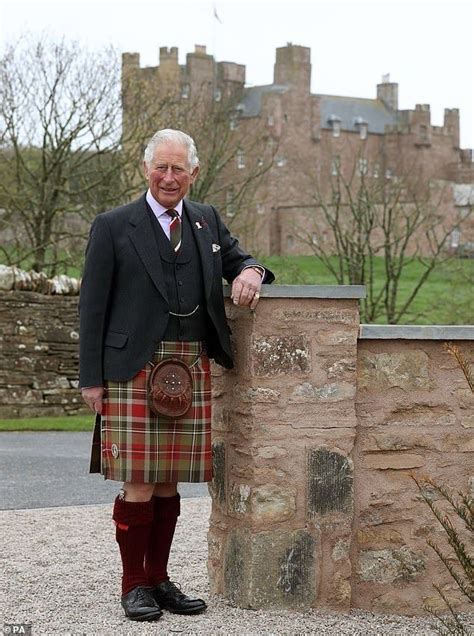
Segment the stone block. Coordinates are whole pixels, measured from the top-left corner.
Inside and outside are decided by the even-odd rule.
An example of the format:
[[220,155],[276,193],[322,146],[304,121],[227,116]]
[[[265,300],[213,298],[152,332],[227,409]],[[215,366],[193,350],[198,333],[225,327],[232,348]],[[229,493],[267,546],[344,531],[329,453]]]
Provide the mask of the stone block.
[[296,491],[294,488],[284,487],[269,484],[267,485],[253,487],[251,493],[251,511],[253,523],[258,524],[266,524],[284,521],[293,517],[296,510]]
[[340,330],[334,329],[320,331],[315,335],[315,340],[318,344],[334,346],[341,345],[351,345],[355,347],[357,343],[358,333],[357,329],[353,328],[353,329]]
[[278,336],[270,335],[268,336],[254,336],[252,340],[250,356],[253,375],[266,377],[270,377],[289,373],[298,374],[302,373],[305,374],[310,371],[311,365],[310,342],[306,335],[290,336]]
[[296,386],[293,390],[288,400],[289,403],[307,402],[311,403],[324,402],[337,402],[342,400],[354,398],[356,389],[355,385],[346,383],[334,383],[326,384],[320,387],[315,386],[308,382],[305,382]]
[[451,426],[456,424],[456,416],[451,407],[447,404],[433,403],[418,401],[411,403],[396,404],[384,418],[382,424],[387,427],[389,426],[397,428],[401,426],[412,426],[416,427],[423,426]]
[[224,586],[225,594],[233,604],[243,608],[259,608],[273,606],[291,608],[308,608],[313,605],[318,584],[314,553],[316,545],[314,537],[305,530],[263,532],[251,534],[249,530],[233,529],[228,539],[224,559]]
[[359,359],[358,384],[359,388],[377,391],[381,391],[393,388],[399,388],[408,392],[419,390],[428,390],[434,387],[434,383],[429,374],[429,357],[424,351],[402,351],[401,352],[379,353],[361,352]]
[[213,479],[209,484],[209,490],[212,497],[220,506],[224,506],[226,501],[226,462],[225,441],[214,441],[212,445],[213,478]]
[[280,392],[273,389],[262,387],[248,387],[238,384],[233,387],[233,395],[236,400],[250,404],[255,403],[262,403],[266,404],[277,403],[280,397]]
[[474,414],[470,415],[461,417],[461,423],[462,427],[467,428],[473,428],[474,426]]
[[400,452],[398,453],[376,453],[364,456],[363,463],[365,468],[371,469],[388,470],[396,470],[411,469],[423,466],[425,463],[425,458],[419,454],[406,453]]
[[309,449],[307,456],[307,513],[309,518],[314,518],[318,515],[322,515],[333,512],[352,512],[353,504],[353,470],[352,461],[347,457],[339,453],[331,451],[325,448]]
[[398,549],[390,549],[362,551],[359,555],[358,568],[358,575],[362,581],[368,582],[385,583],[392,583],[396,581],[411,581],[415,579],[419,572],[425,569],[425,562],[421,554],[413,551],[407,546],[403,546]]
[[230,487],[229,498],[229,513],[238,516],[243,516],[249,514],[251,509],[250,494],[251,496],[251,486],[247,484],[233,482]]
[[264,459],[271,459],[285,457],[288,455],[288,451],[284,448],[279,446],[271,445],[273,446],[265,446],[258,448],[257,453],[257,457]]
[[276,322],[305,322],[307,321],[311,323],[320,322],[334,324],[349,324],[358,325],[358,313],[356,309],[338,309],[334,308],[320,309],[305,309],[292,308],[277,311],[275,315]]

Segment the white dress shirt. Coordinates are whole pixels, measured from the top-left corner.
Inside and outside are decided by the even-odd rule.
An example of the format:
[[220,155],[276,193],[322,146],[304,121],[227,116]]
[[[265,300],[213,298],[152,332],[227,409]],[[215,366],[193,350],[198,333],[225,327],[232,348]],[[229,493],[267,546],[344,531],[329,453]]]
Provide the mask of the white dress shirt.
[[[163,206],[157,201],[156,201],[151,193],[149,188],[146,194],[146,200],[160,224],[168,239],[170,239],[170,225],[172,218],[168,213],[167,215],[167,210],[170,209]],[[183,201],[182,200],[172,209],[175,209],[181,220],[182,218]]]

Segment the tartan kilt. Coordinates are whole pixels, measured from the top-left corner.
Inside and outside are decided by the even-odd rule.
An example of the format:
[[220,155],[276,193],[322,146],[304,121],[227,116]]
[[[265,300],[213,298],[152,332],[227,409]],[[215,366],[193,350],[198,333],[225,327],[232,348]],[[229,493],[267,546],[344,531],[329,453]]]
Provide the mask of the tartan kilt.
[[[105,479],[142,483],[185,482],[206,482],[212,480],[211,419],[211,384],[209,359],[203,351],[203,342],[160,342],[151,361],[134,378],[126,382],[107,381],[101,421],[101,472]],[[155,364],[172,357],[181,359],[190,367],[193,383],[193,395],[192,406],[185,415],[174,419],[155,415],[149,409],[147,398],[147,389],[149,377]]]

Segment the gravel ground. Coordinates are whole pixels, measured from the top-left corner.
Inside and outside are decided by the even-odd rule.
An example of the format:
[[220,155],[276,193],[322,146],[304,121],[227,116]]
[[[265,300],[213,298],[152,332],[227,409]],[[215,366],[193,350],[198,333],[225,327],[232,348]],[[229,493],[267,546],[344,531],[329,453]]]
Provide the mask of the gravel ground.
[[[377,616],[359,610],[346,615],[318,611],[296,612],[272,610],[250,611],[231,607],[222,600],[211,597],[207,613],[189,618],[165,613],[157,623],[135,623],[125,619],[119,600],[120,562],[111,519],[111,504],[28,510],[0,511],[0,548],[3,574],[0,585],[0,605],[3,609],[3,623],[31,623],[33,634],[98,634],[102,635],[133,634],[223,634],[256,635],[283,634],[354,635],[429,635],[437,633],[430,628],[430,619],[395,616]],[[209,599],[206,565],[206,536],[211,501],[207,498],[183,500],[180,521],[178,525],[169,567],[173,580],[181,583],[184,591]]]

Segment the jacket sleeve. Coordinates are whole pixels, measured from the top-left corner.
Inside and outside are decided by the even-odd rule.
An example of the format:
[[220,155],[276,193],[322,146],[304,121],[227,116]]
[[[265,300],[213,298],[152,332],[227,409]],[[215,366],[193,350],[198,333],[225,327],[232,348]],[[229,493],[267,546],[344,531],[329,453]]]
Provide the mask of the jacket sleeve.
[[103,384],[103,348],[108,306],[112,289],[115,261],[112,237],[106,218],[102,215],[98,215],[92,225],[86,252],[84,270],[81,286],[79,306],[80,322],[80,387],[99,386]]
[[264,268],[265,272],[263,283],[270,283],[274,281],[274,276],[272,272],[266,268],[253,257],[242,249],[237,238],[233,236],[225,224],[216,210],[212,206],[216,221],[219,240],[223,271],[223,276],[229,284],[237,277],[244,268],[253,265],[258,265]]

